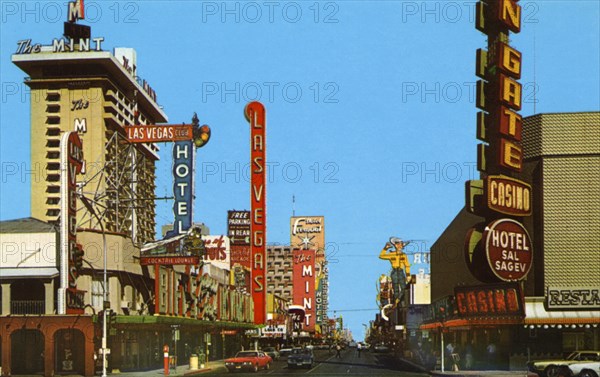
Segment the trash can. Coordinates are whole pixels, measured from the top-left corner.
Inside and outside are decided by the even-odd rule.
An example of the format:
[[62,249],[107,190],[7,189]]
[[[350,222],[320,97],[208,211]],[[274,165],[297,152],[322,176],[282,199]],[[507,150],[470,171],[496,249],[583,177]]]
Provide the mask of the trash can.
[[193,354],[190,356],[189,365],[189,369],[192,370],[198,370],[199,363],[199,359],[197,355]]

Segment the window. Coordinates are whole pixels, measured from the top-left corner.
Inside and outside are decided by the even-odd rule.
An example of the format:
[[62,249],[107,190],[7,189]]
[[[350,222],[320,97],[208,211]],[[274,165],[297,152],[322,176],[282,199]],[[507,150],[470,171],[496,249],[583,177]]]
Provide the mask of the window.
[[103,282],[104,281],[99,278],[93,278],[92,283],[92,301],[91,303],[94,308],[98,310],[102,310],[103,306]]

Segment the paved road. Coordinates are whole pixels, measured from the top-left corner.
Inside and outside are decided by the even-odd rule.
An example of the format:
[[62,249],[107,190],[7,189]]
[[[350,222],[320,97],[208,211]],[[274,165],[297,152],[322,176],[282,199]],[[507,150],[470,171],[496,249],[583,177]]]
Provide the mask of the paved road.
[[[403,376],[411,376],[420,377],[427,376],[429,373],[419,372],[409,366],[395,365],[389,361],[393,358],[380,354],[376,354],[362,351],[360,357],[354,348],[342,351],[341,358],[335,358],[335,352],[330,353],[327,351],[315,351],[315,364],[313,368],[288,368],[285,356],[275,361],[269,370],[262,370],[257,373],[259,375],[268,375],[272,376],[293,375],[332,376],[346,376],[350,375],[357,376],[398,376],[400,370],[404,370]],[[214,368],[211,372],[201,374],[203,376],[212,376],[229,374],[227,370],[223,367]]]

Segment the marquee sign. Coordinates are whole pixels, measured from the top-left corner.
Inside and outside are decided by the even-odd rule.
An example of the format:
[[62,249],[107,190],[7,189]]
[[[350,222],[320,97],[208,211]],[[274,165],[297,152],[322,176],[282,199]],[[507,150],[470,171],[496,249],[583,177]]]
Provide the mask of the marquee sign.
[[522,116],[516,112],[521,109],[522,88],[520,83],[516,81],[521,77],[521,53],[508,45],[509,30],[516,33],[520,32],[521,16],[521,7],[513,0],[485,0],[477,2],[476,21],[476,28],[488,36],[488,50],[477,49],[476,73],[482,80],[477,81],[477,107],[482,110],[477,114],[477,131],[478,139],[487,143],[478,145],[478,169],[483,172],[498,173],[505,171],[521,172],[522,166],[522,160],[523,152],[520,144],[522,128]]
[[85,292],[77,290],[77,278],[82,267],[83,257],[83,247],[77,243],[77,208],[76,175],[82,172],[84,165],[82,140],[76,131],[64,133],[61,140],[61,214],[60,218],[61,248],[61,282],[59,292],[59,314],[82,314],[84,302],[83,297]]
[[302,326],[302,330],[310,332],[315,332],[315,326],[316,305],[315,294],[315,259],[316,255],[315,250],[305,250],[293,249],[293,304],[303,307],[305,313],[305,317]]
[[305,320],[306,313],[303,305],[289,305],[288,308],[288,314],[293,324],[293,330],[298,331],[302,328],[302,324]]
[[305,216],[301,217],[290,217],[290,244],[292,247],[304,249],[312,249],[319,250],[324,248],[325,241],[324,218],[323,216]]
[[522,54],[509,45],[509,32],[519,33],[521,24],[521,8],[515,0],[480,0],[476,5],[476,28],[488,36],[487,50],[478,49],[476,56],[476,75],[481,79],[477,83],[477,93],[476,106],[481,110],[477,115],[477,138],[485,143],[477,145],[477,165],[483,179],[466,181],[466,208],[469,212],[486,218],[486,222],[469,229],[465,245],[466,262],[473,275],[483,282],[512,281],[524,279],[531,267],[532,259],[531,241],[524,227],[514,219],[497,219],[501,216],[523,217],[532,215],[532,190],[530,185],[510,176],[522,171],[523,164],[522,131],[523,125],[522,116],[518,113],[522,105],[522,85],[517,81],[521,78]]
[[493,222],[487,226],[483,234],[488,262],[492,271],[500,280],[507,281],[515,281],[522,280],[528,273],[532,265],[532,252],[531,241],[525,228],[517,221],[510,219],[501,219]]
[[485,181],[484,190],[488,209],[504,214],[516,216],[528,216],[532,214],[531,191],[531,185],[516,179],[504,176],[488,176]]
[[143,125],[125,126],[125,129],[127,136],[129,143],[142,143],[165,142],[185,141],[193,139],[193,124],[184,124],[182,125]]
[[203,238],[200,228],[195,227],[189,230],[186,234],[148,244],[141,249],[140,256],[140,265],[198,265],[201,258],[206,254],[206,250]]
[[251,253],[252,273],[251,291],[254,301],[254,307],[255,311],[254,318],[256,324],[262,324],[266,322],[266,296],[265,281],[266,259],[266,143],[266,112],[264,106],[259,102],[255,101],[247,104],[244,111],[245,115],[250,124],[251,136],[250,140],[251,148],[251,156],[250,169],[251,177],[250,181],[251,201]]
[[228,235],[231,241],[231,245],[239,245],[250,246],[250,227],[251,229],[250,211],[238,211],[232,210],[228,212]]
[[600,310],[600,288],[598,287],[588,286],[590,287],[547,287],[547,293],[545,299],[544,305],[547,311],[578,310]]
[[522,292],[518,283],[506,283],[502,284],[498,284],[478,286],[458,286],[454,288],[455,294],[455,308],[460,316],[465,318],[474,317],[505,317],[509,316],[524,317],[525,315]]
[[174,181],[173,185],[174,199],[173,212],[175,217],[173,234],[182,234],[192,227],[193,219],[193,201],[194,183],[195,159],[195,150],[191,141],[179,141],[174,144],[173,151],[173,171]]
[[205,248],[205,252],[203,256],[204,263],[213,265],[221,269],[229,271],[230,269],[230,242],[229,237],[221,235],[204,235],[202,237]]

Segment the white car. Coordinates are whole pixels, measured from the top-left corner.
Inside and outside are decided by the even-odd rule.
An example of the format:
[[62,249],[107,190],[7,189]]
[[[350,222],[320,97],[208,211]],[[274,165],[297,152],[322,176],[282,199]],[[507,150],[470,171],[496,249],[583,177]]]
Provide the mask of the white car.
[[[537,374],[541,377],[558,377],[565,368],[573,364],[597,360],[600,356],[600,351],[574,351],[565,358],[563,359],[541,360],[535,360],[528,363],[528,370]],[[575,377],[577,374],[573,374]],[[599,377],[597,375],[593,377]]]
[[594,360],[579,362],[568,365],[569,373],[571,376],[578,377],[596,377],[600,376],[600,356],[597,358],[594,362]]

